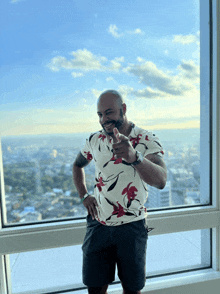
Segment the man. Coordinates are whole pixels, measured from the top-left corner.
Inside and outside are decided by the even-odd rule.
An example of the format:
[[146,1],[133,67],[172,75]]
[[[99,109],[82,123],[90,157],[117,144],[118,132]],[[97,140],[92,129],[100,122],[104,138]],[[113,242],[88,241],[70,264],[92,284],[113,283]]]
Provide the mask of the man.
[[[127,107],[119,93],[113,90],[109,90],[100,95],[97,105],[97,112],[102,130],[92,134],[86,141],[86,145],[77,156],[73,166],[73,179],[81,200],[88,211],[87,220],[87,231],[82,248],[83,252],[83,282],[88,288],[88,293],[105,293],[109,284],[114,281],[116,264],[117,264],[118,274],[124,290],[123,294],[139,293],[144,286],[146,278],[145,268],[147,239],[148,235],[147,226],[145,221],[147,213],[144,205],[147,194],[147,183],[162,190],[166,183],[167,173],[165,164],[163,160],[163,149],[157,137],[151,133],[136,126],[128,120],[126,115]],[[94,190],[94,195],[89,195],[85,183],[84,167],[90,163],[93,158],[95,162],[95,176],[96,184]]]

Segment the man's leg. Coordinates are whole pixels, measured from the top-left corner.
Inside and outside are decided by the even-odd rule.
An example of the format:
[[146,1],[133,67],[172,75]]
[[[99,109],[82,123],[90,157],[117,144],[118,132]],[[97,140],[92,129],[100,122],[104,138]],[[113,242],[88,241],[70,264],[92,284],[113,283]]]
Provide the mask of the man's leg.
[[121,283],[123,288],[123,294],[141,294],[141,291],[136,291],[125,289],[125,286],[124,288],[123,283]]
[[91,294],[107,294],[107,291],[108,285],[106,285],[102,287],[88,287],[88,293]]
[[141,294],[141,291],[137,291],[127,290],[123,290],[123,294]]
[[83,282],[87,287],[89,293],[101,294],[105,294],[108,286],[115,278],[116,256],[116,250],[111,244],[109,228],[99,223],[98,221],[94,220],[89,216],[87,219],[87,231],[84,240],[82,248],[83,254],[83,269],[82,274],[83,278]]
[[148,233],[147,233],[145,220],[141,220],[139,221],[133,222],[119,226],[116,237],[117,243],[117,260],[118,274],[119,278],[123,284],[124,294],[140,294],[141,289],[143,289],[146,281],[146,255],[147,241]]

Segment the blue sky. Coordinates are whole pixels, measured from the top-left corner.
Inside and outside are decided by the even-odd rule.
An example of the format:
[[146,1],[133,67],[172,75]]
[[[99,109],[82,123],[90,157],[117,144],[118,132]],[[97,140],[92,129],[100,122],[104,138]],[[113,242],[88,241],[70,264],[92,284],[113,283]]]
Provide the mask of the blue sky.
[[200,103],[199,82],[199,0],[171,1],[157,0],[108,0],[104,1],[98,0],[2,0],[0,4],[0,22],[1,28],[0,41],[1,47],[0,90],[0,129],[2,136],[28,134],[92,132],[100,128],[96,111],[97,96],[106,89],[117,89],[125,98],[128,109],[128,119],[140,126],[150,130],[184,128],[199,128]]

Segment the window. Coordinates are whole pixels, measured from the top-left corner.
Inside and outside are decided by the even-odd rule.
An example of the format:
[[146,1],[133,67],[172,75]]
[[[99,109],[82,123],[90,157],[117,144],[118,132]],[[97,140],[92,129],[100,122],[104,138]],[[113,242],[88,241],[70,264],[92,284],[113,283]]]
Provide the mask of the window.
[[[181,163],[171,175],[176,178],[176,186],[181,187],[180,180],[181,176],[190,183],[190,172],[194,172],[194,178],[200,181],[200,189],[189,189],[184,191],[184,202],[180,202],[178,197],[175,204],[170,197],[170,191],[172,191],[172,184],[168,184],[155,199],[159,199],[159,203],[149,203],[149,226],[155,228],[151,233],[151,243],[156,238],[165,240],[169,243],[169,238],[188,239],[190,244],[196,236],[201,242],[194,247],[200,261],[188,259],[192,264],[184,264],[171,265],[170,269],[166,268],[153,270],[153,266],[149,271],[149,276],[147,280],[147,286],[142,293],[147,293],[151,290],[157,290],[157,293],[167,293],[165,288],[169,287],[169,293],[177,293],[177,289],[181,293],[191,293],[196,289],[201,293],[207,293],[207,287],[213,286],[220,286],[220,277],[218,272],[220,267],[219,258],[219,181],[219,111],[220,107],[218,98],[219,94],[217,79],[219,76],[218,60],[219,44],[219,32],[217,14],[218,16],[220,2],[214,1],[200,1],[200,52],[201,56],[200,69],[201,74],[200,85],[200,145],[200,150],[196,144],[184,148],[187,155],[186,162],[191,163],[195,159],[191,167],[191,171],[187,170],[188,174],[185,178]],[[40,217],[36,212],[36,207],[30,204],[23,208],[23,222],[18,208],[19,220],[13,223],[9,221],[6,216],[11,204],[6,196],[10,191],[10,185],[5,185],[4,172],[6,178],[8,172],[7,161],[14,162],[4,154],[1,166],[1,198],[0,263],[0,285],[2,294],[16,293],[12,286],[15,280],[11,272],[14,261],[11,254],[23,254],[32,252],[39,252],[44,249],[57,251],[53,248],[65,250],[66,246],[81,245],[85,232],[85,222],[83,217],[73,219],[73,212],[77,217],[77,212],[73,210],[71,215],[56,215],[56,220],[52,221],[54,217],[51,211],[55,208],[57,203],[64,206],[74,206],[64,202],[65,198],[55,196],[62,191],[57,191],[60,187],[54,189],[55,197],[51,195],[52,209],[47,209],[49,222],[42,222]],[[52,159],[57,158],[54,162],[54,168],[65,170],[69,166],[55,166],[58,161],[72,156],[71,151],[67,146],[64,153],[57,146],[46,153],[43,148],[47,149],[46,136],[32,138],[34,143],[24,153],[24,138],[20,137],[9,146],[2,141],[3,152],[13,152],[15,162],[13,167],[17,168],[17,179],[26,178],[31,191],[32,178],[34,173],[36,194],[30,194],[37,198],[42,192],[40,188],[41,173],[46,171],[47,153]],[[54,51],[50,63],[45,62],[52,74],[60,73],[60,84],[65,87],[68,83],[65,76],[73,66],[67,56],[58,55],[58,52]],[[113,24],[107,27],[107,33],[111,35],[114,42],[121,42],[120,37],[130,34],[136,37],[143,33],[138,27],[131,31],[124,27],[120,27]],[[23,102],[28,105],[28,96],[33,89],[34,95],[40,94],[41,89],[33,86],[33,81],[43,82],[36,74],[33,80],[29,80],[32,74],[29,70],[29,77],[26,81],[25,87],[19,86],[23,90],[22,94],[27,100]],[[90,66],[99,65],[97,71],[108,62],[103,55],[97,53],[93,55],[85,51],[87,57],[90,56],[94,63],[90,59]],[[109,67],[119,70],[124,62],[124,59],[117,59],[113,56],[110,63],[106,65],[108,73]],[[24,70],[18,62],[15,71],[8,71],[9,80],[16,76],[24,77]],[[137,90],[138,95],[145,93],[146,89],[137,88],[131,77],[131,88],[121,88],[124,94]],[[29,121],[35,129],[40,128],[39,113],[32,112],[32,122],[29,115]],[[57,26],[55,31],[48,27],[48,33],[52,36],[69,26],[70,22],[67,15],[65,24],[61,27]],[[16,10],[19,5],[31,5],[26,1],[13,1],[9,4],[13,6],[13,15],[16,21]],[[56,98],[61,102],[67,104],[71,101],[69,94],[60,92]],[[35,157],[30,161],[19,162],[19,167],[17,167],[16,156],[21,155],[26,158],[35,152]],[[87,72],[75,67],[71,77],[74,81]],[[44,115],[44,119],[48,118],[48,126],[50,126],[50,118],[56,118],[57,111],[46,111]],[[46,100],[41,100],[37,106],[46,102],[51,104],[50,91],[50,84],[48,79],[48,87],[44,88],[48,95]],[[114,76],[108,76],[109,85],[116,87],[115,82],[120,73],[114,71]],[[173,151],[169,159],[178,162],[179,158],[174,158],[179,149],[174,145],[169,147]],[[60,42],[60,46],[66,43],[75,44],[71,37],[66,34]],[[4,87],[10,89],[8,99],[13,96],[16,89],[12,89],[4,76]],[[61,17],[63,7],[55,7],[51,11],[53,18],[55,14]],[[70,1],[84,18],[84,11],[85,7]],[[33,28],[27,26],[27,31],[22,35],[23,41],[28,39],[30,32],[35,32]],[[21,117],[15,117],[18,113],[14,110],[13,115],[18,123],[15,127],[22,129],[22,122]],[[10,123],[11,117],[3,116],[4,127]],[[29,7],[32,25],[35,20],[33,8]],[[132,67],[123,66],[129,74],[136,73]],[[73,55],[75,60],[84,52],[75,50]],[[66,109],[62,109],[63,117],[69,119],[70,115]],[[46,17],[42,12],[41,19],[36,21],[42,30],[41,20]],[[28,188],[26,192],[18,189],[17,194],[23,193],[22,197],[27,196]],[[56,139],[56,145],[58,141],[54,136],[50,136],[51,147]],[[88,49],[92,46],[93,40],[88,38]],[[39,48],[37,55],[42,57],[46,46],[41,52]],[[193,68],[192,64],[184,64],[182,68]],[[38,156],[42,156],[43,168],[38,161]],[[49,35],[41,35],[46,44]],[[188,42],[192,36],[187,38],[182,38],[181,42]],[[198,156],[200,156],[200,175],[198,171]],[[98,79],[98,73],[90,72],[93,77]],[[195,5],[199,2],[189,1],[187,5]],[[60,127],[65,122],[58,116]],[[103,89],[104,77],[98,89]],[[198,139],[198,133],[190,135],[190,139],[194,136]],[[34,40],[34,46],[38,46],[39,40]],[[205,244],[205,250],[201,249],[200,244]],[[28,113],[29,109],[22,109],[23,113]],[[62,136],[58,139],[62,142],[66,139]],[[96,22],[96,31],[101,29]],[[143,61],[140,56],[138,61],[141,65]],[[79,98],[87,98],[80,93]],[[148,88],[152,95],[154,89]],[[18,25],[17,32],[23,27]],[[92,186],[92,179],[88,178],[89,182]],[[27,57],[32,54],[27,50]],[[3,65],[6,72],[8,65]],[[50,182],[49,177],[43,181]],[[182,4],[175,2],[176,7]],[[18,102],[17,111],[21,107]],[[78,137],[78,142],[84,138]],[[72,116],[79,115],[73,112]],[[25,49],[20,47],[17,51]],[[94,13],[94,18],[99,18]],[[29,59],[25,59],[27,65]],[[87,127],[90,124],[89,117]],[[51,192],[46,190],[42,193]],[[174,2],[170,1],[172,7]],[[176,37],[176,41],[181,40]],[[165,68],[161,66],[161,71]],[[65,185],[69,185],[67,180]]]
[[[173,0],[164,6],[163,1],[149,3],[149,10],[145,1],[131,2],[129,10],[124,9],[128,1],[111,1],[107,12],[105,3],[85,4],[85,7],[75,1],[67,0],[68,4],[61,6],[60,1],[47,1],[47,5],[40,2],[33,5],[26,1],[16,1],[3,5],[2,25],[3,31],[2,35],[3,51],[2,86],[3,92],[1,117],[2,147],[5,189],[2,204],[5,225],[35,223],[60,219],[85,217],[86,211],[79,200],[78,194],[72,180],[72,163],[89,133],[99,129],[98,118],[96,114],[96,98],[106,88],[115,88],[121,92],[128,106],[128,118],[140,126],[156,133],[164,146],[166,163],[168,168],[168,179],[166,188],[161,192],[149,186],[146,207],[150,210],[165,208],[205,205],[211,202],[209,193],[200,193],[200,183],[205,183],[203,188],[208,186],[209,171],[200,175],[200,120],[203,124],[200,114],[200,29],[199,0],[189,0],[180,4]],[[92,192],[94,188],[94,163],[86,167],[88,190]],[[204,100],[204,107],[209,107],[208,101]],[[16,42],[16,49],[10,45]],[[53,10],[48,3],[53,3]],[[88,5],[90,13],[85,10]],[[118,49],[112,51],[111,46]]]

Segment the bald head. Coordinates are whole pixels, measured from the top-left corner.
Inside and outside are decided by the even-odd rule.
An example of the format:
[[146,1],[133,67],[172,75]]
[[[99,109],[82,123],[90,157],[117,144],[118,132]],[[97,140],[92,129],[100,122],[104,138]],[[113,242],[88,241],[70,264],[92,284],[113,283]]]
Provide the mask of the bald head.
[[109,100],[111,101],[116,100],[117,103],[119,108],[122,108],[122,103],[123,105],[124,101],[121,95],[115,90],[108,90],[104,92],[99,96],[97,103],[98,105],[101,100],[103,101],[104,100]]

